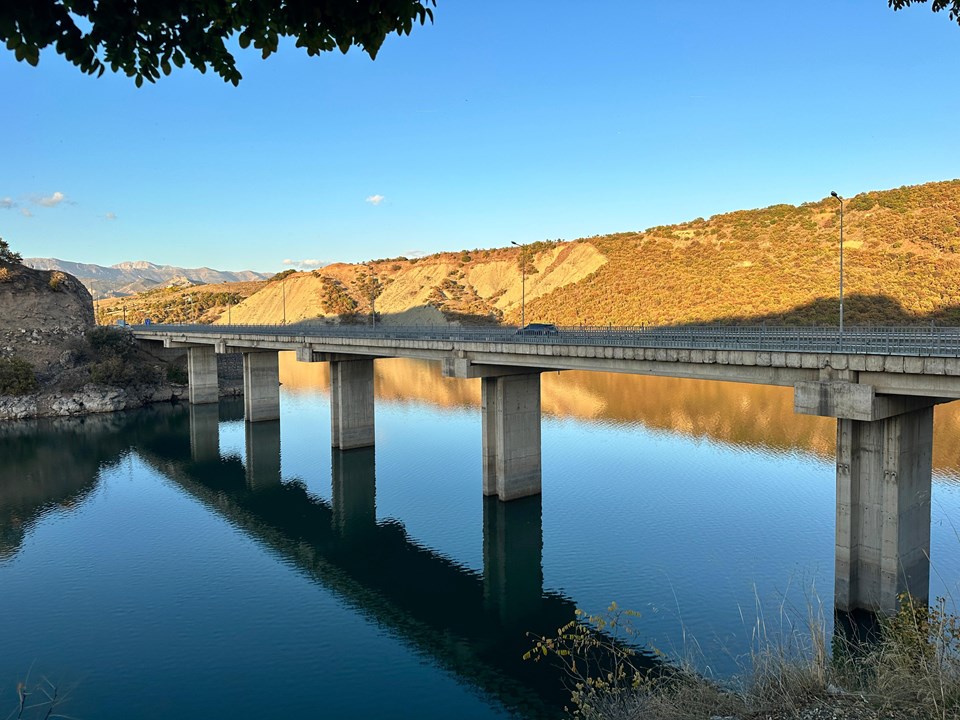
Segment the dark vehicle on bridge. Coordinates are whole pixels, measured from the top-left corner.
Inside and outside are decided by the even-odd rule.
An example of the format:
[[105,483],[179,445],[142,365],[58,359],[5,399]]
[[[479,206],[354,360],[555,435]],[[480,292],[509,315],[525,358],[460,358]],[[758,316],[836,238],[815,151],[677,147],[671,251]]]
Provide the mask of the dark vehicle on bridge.
[[517,330],[516,334],[521,335],[544,336],[556,336],[560,334],[555,324],[543,323],[531,323]]

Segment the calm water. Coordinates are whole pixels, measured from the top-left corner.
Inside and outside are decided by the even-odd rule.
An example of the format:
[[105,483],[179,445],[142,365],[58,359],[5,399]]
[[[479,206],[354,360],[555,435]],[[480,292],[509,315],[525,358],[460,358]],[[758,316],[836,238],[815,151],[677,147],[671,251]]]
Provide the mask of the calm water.
[[[635,623],[638,645],[686,656],[720,676],[737,672],[759,617],[771,633],[804,623],[811,602],[832,614],[834,494],[832,421],[792,415],[792,391],[740,385],[582,373],[543,376],[543,496],[505,505],[481,497],[479,381],[445,380],[433,365],[404,361],[377,362],[377,449],[343,453],[329,449],[329,407],[325,369],[282,358],[282,421],[245,427],[238,403],[209,407],[159,406],[139,412],[66,421],[0,424],[0,718],[17,707],[17,681],[49,678],[67,698],[60,711],[76,718],[309,717],[555,717],[566,696],[554,670],[522,661],[527,631],[549,634],[572,617],[575,608],[600,612],[612,601],[642,613]],[[960,416],[950,405],[936,409],[932,544],[932,594],[960,598]]]

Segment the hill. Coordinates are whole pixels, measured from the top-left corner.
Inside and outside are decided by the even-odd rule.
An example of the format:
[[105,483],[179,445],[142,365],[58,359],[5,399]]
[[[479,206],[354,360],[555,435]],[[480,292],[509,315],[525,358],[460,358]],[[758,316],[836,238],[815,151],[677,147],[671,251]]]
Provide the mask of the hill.
[[97,324],[114,325],[121,319],[133,324],[142,323],[147,318],[160,323],[212,323],[222,316],[225,323],[232,318],[232,308],[265,286],[265,282],[231,282],[208,285],[191,285],[187,283],[173,281],[169,283],[129,297],[115,297],[94,301]]
[[[524,294],[526,322],[552,322],[564,325],[624,325],[706,323],[745,323],[836,324],[838,313],[839,243],[839,203],[829,197],[814,202],[738,211],[673,225],[569,241],[543,241],[524,246],[439,253],[425,258],[396,257],[359,264],[335,264],[310,272],[285,271],[264,282],[245,284],[240,293],[234,285],[194,288],[176,297],[205,295],[203,300],[164,306],[148,293],[154,319],[174,321],[185,319],[223,323],[368,322],[373,305],[382,323],[519,323]],[[890,323],[927,323],[960,324],[960,179],[858,194],[846,200],[844,219],[845,316],[847,324]],[[218,292],[236,292],[228,301],[217,300]]]
[[22,261],[26,266],[40,270],[56,270],[75,276],[98,298],[128,296],[172,284],[179,285],[191,284],[196,285],[231,282],[240,282],[266,280],[270,275],[249,271],[232,272],[215,270],[206,267],[190,269],[166,265],[158,265],[145,261],[123,262],[109,267],[93,264],[76,263],[52,258],[26,258]]

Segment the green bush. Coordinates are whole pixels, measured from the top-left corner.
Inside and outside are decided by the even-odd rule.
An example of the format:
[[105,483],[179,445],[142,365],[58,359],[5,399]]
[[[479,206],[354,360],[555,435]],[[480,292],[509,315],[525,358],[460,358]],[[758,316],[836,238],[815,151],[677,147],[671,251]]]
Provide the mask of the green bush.
[[132,334],[128,331],[108,326],[100,326],[89,330],[86,334],[87,340],[94,353],[99,357],[117,356],[125,358],[131,355],[135,348],[135,342]]
[[160,378],[157,368],[142,362],[130,362],[119,356],[112,356],[93,364],[90,370],[90,379],[94,384],[107,386],[122,387],[156,384]]
[[90,348],[90,356],[93,361],[90,367],[90,381],[95,384],[118,387],[125,387],[158,383],[161,377],[159,368],[137,357],[135,340],[129,331],[102,325],[87,332],[86,338]]
[[23,395],[35,391],[39,386],[31,364],[21,358],[0,358],[0,395]]
[[188,383],[188,374],[186,368],[180,365],[171,364],[167,366],[166,373],[167,381],[171,383],[184,385]]

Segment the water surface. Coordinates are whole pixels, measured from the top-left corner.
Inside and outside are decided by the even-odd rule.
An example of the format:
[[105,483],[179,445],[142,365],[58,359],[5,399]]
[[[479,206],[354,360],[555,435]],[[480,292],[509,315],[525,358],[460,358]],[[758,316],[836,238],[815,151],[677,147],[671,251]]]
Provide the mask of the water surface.
[[[236,402],[214,407],[156,406],[135,413],[0,426],[0,617],[7,619],[0,656],[0,715],[16,706],[16,682],[45,676],[69,694],[62,712],[80,718],[199,716],[254,718],[323,714],[330,717],[554,717],[566,698],[555,671],[520,660],[529,632],[551,633],[579,608],[596,613],[613,601],[642,613],[635,621],[637,645],[691,657],[720,676],[737,671],[759,618],[772,633],[806,621],[807,607],[822,604],[828,623],[832,612],[834,525],[833,421],[792,414],[792,392],[777,388],[592,373],[543,375],[543,497],[505,505],[481,496],[479,382],[442,379],[435,365],[399,360],[377,362],[377,447],[343,453],[329,448],[329,398],[325,368],[282,357],[282,420],[246,426]],[[936,408],[932,540],[932,594],[956,596],[960,567],[958,414],[950,405]]]

